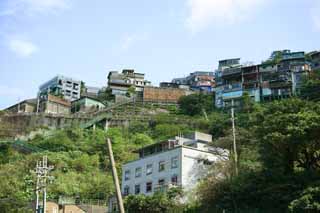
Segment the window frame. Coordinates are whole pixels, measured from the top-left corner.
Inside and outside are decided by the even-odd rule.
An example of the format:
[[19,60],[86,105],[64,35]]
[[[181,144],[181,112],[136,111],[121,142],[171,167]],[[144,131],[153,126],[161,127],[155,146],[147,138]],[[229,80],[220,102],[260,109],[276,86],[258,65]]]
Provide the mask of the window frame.
[[[142,167],[136,167],[135,170],[135,177],[138,178],[142,176]],[[137,172],[138,171],[140,172]]]
[[161,172],[165,171],[165,162],[166,161],[163,160],[159,161],[158,166],[158,171]]
[[[174,156],[176,157],[172,157],[171,160],[171,169],[179,168],[178,167],[178,156]],[[175,161],[175,166],[174,164]]]
[[[174,185],[178,185],[178,175],[175,174],[171,176],[171,184]],[[173,181],[174,180],[176,181]]]
[[[146,175],[151,175],[153,172],[153,164],[147,164],[146,167]],[[149,169],[149,170],[148,171],[148,169]]]
[[[135,195],[142,193],[141,192],[141,184],[136,184],[134,187],[134,191]],[[138,193],[137,191],[138,188]]]
[[124,179],[126,181],[130,180],[131,172],[130,170],[125,170]]
[[126,185],[124,188],[123,195],[126,196],[130,194],[130,186]]
[[[146,182],[146,193],[151,193],[152,191],[153,186],[151,185],[153,184],[152,181],[148,181],[150,182]],[[148,185],[150,188],[150,190],[148,190]]]

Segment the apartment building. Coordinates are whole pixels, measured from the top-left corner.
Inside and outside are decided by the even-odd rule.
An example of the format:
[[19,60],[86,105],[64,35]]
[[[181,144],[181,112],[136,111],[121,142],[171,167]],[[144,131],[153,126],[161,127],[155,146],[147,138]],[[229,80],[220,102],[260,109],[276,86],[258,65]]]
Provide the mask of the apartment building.
[[216,86],[215,91],[216,95],[215,104],[218,107],[226,107],[231,105],[232,99],[236,106],[240,105],[243,94],[246,93],[256,102],[287,98],[288,97],[299,94],[299,90],[301,86],[302,80],[311,70],[311,63],[307,61],[304,52],[292,52],[289,50],[285,50],[281,51],[274,51],[268,60],[258,65],[240,65],[240,58],[228,59],[219,61],[219,67],[215,74]]
[[208,173],[208,169],[210,165],[217,162],[221,162],[229,158],[228,157],[229,151],[218,148],[214,148],[209,145],[212,141],[212,136],[204,133],[195,132],[185,137],[178,136],[173,139],[168,140],[147,146],[137,151],[139,154],[139,159],[128,163],[122,166],[122,192],[124,196],[131,194],[140,194],[151,195],[157,191],[164,191],[171,187],[180,186],[186,191],[193,189],[202,178]]
[[45,95],[50,93],[56,96],[60,96],[66,100],[71,101],[72,101],[76,100],[80,98],[81,88],[81,81],[76,80],[72,78],[59,75],[43,84],[39,87],[39,96]]
[[137,94],[141,96],[142,97],[143,88],[146,86],[150,86],[151,82],[147,80],[145,80],[145,74],[136,72],[132,69],[125,69],[121,72],[115,71],[110,71],[108,75],[108,87],[112,90],[112,94],[115,95],[119,95],[126,96],[130,87],[134,87]]
[[206,71],[195,71],[197,72],[190,73],[187,77],[183,78],[176,78],[172,80],[173,85],[174,84],[181,85],[185,85],[189,86],[191,90],[197,91],[212,92],[214,87],[215,87],[215,79],[214,72]]
[[320,51],[315,51],[311,53],[310,54],[310,55],[312,63],[312,69],[315,70],[320,70]]

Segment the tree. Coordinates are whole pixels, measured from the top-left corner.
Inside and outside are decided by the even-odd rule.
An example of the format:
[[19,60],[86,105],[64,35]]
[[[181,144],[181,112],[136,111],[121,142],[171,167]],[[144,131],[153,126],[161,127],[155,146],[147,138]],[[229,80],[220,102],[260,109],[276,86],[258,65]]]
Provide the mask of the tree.
[[320,99],[320,70],[317,70],[310,74],[310,75],[308,78],[304,79],[300,92],[300,96],[304,99],[315,101],[319,101]]
[[98,100],[99,100],[106,105],[108,105],[108,102],[113,101],[114,101],[114,95],[112,93],[112,89],[110,88],[103,88],[105,89],[101,89],[98,94]]
[[289,210],[292,212],[300,213],[301,212],[320,212],[320,187],[309,187],[302,192],[300,197],[292,201],[289,206]]
[[136,87],[133,85],[131,85],[128,89],[126,95],[128,97],[133,97],[136,93]]
[[156,192],[152,195],[151,196],[141,195],[143,194],[135,195],[130,195],[125,198],[125,204],[126,212],[131,213],[138,213],[142,212],[147,213],[154,213],[177,212],[183,212],[184,206],[179,202],[179,198],[181,198],[181,194],[182,190],[179,188],[173,188],[171,189],[170,189],[166,192]]
[[274,102],[267,106],[264,112],[260,115],[260,119],[258,121],[256,133],[261,142],[261,156],[264,163],[267,168],[276,170],[288,174],[293,173],[295,168],[299,168],[307,170],[314,171],[320,168],[320,141],[319,137],[320,127],[320,105],[296,99],[288,99],[278,102]]
[[187,96],[183,96],[179,99],[178,104],[179,104],[181,113],[187,115],[193,116],[211,112],[214,108],[214,99],[212,94],[205,94],[199,93],[201,94],[192,94]]

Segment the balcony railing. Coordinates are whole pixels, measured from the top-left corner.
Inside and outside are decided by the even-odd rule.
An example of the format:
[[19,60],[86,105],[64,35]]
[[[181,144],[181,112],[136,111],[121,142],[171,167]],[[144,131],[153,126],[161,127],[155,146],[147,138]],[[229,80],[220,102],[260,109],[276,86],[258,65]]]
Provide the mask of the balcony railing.
[[224,76],[236,74],[240,74],[241,72],[241,68],[233,68],[231,69],[226,69],[222,72],[222,76]]
[[240,83],[237,83],[233,84],[229,84],[224,86],[223,88],[223,92],[227,92],[241,90],[242,88],[242,84]]

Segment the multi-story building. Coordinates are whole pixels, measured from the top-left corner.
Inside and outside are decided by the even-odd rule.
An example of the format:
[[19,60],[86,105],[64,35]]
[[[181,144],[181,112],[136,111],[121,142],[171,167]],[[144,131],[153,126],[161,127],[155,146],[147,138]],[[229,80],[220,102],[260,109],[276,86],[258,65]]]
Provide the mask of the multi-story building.
[[115,95],[120,95],[124,96],[127,95],[128,90],[130,87],[134,87],[137,94],[138,95],[142,96],[143,88],[146,86],[150,86],[151,82],[147,80],[145,80],[145,74],[141,73],[137,73],[132,69],[124,69],[121,73],[117,71],[110,71],[108,75],[108,88],[112,89],[112,94]]
[[216,96],[215,105],[218,107],[222,107],[229,106],[233,100],[236,106],[241,104],[241,99],[244,93],[246,93],[256,102],[286,98],[298,94],[302,82],[303,76],[308,74],[311,69],[311,63],[306,60],[304,52],[292,52],[289,50],[284,50],[282,51],[274,51],[268,60],[258,65],[240,65],[240,58],[234,59],[230,59],[219,61],[219,67],[215,74],[216,76],[216,86],[215,90]]
[[202,71],[195,71],[197,72],[190,73],[190,75],[184,78],[176,78],[172,80],[172,83],[179,85],[187,85],[189,86],[191,90],[199,91],[212,92],[214,87],[215,87],[215,81],[214,72]]
[[157,191],[162,191],[174,186],[180,186],[186,191],[193,189],[196,185],[208,172],[208,166],[214,163],[223,161],[227,159],[229,152],[223,149],[210,147],[210,143],[212,142],[212,136],[210,135],[198,132],[196,132],[186,137],[179,137],[147,146],[139,150],[138,151],[140,159],[124,164],[122,168],[122,192],[124,195],[135,194],[141,194],[150,195]]
[[312,65],[312,69],[315,70],[320,70],[320,51],[315,51],[311,53],[310,54]]
[[242,96],[242,89],[241,80],[242,82],[241,71],[240,58],[234,58],[230,59],[220,60],[219,63],[218,70],[216,70],[215,75],[215,80],[216,84],[215,91],[215,104],[217,107],[221,107],[225,106],[225,102],[229,102],[232,98],[238,98]]
[[48,93],[58,96],[60,96],[65,99],[69,101],[73,101],[78,99],[80,98],[81,88],[81,81],[76,80],[72,78],[63,76],[62,75],[58,75],[52,79],[47,82],[43,84],[39,87],[39,93],[40,97],[43,95],[50,94]]

